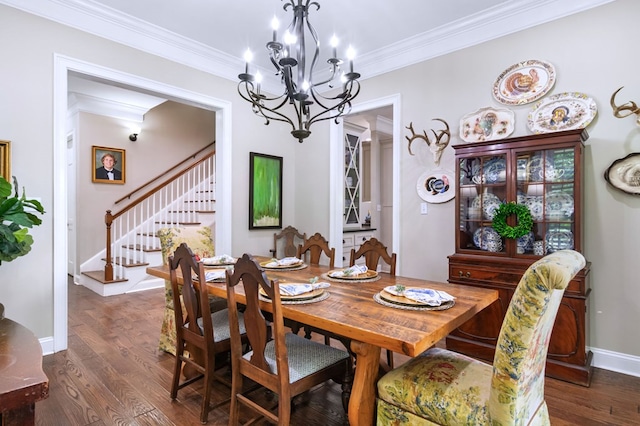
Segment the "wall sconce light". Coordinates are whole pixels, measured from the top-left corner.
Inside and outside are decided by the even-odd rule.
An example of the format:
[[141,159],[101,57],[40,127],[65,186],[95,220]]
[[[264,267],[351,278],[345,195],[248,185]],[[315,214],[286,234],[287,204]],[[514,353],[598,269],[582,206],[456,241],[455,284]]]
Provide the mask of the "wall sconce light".
[[131,133],[129,136],[129,140],[132,141],[137,141],[138,134],[139,134],[141,130],[140,127],[131,127],[130,129]]

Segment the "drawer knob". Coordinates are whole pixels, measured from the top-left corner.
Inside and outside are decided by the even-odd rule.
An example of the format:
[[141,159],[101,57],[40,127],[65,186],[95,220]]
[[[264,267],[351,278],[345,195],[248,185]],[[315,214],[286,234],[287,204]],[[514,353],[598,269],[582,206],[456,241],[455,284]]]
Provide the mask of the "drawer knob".
[[460,270],[459,273],[459,277],[463,277],[470,278],[471,276],[471,274],[468,270],[466,273],[462,273],[464,272]]

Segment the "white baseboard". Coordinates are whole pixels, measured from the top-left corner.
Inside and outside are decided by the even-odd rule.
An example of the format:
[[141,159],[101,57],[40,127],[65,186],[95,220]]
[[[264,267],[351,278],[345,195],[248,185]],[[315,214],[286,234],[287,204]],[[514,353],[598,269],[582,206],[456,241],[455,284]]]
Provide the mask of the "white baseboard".
[[617,372],[624,374],[640,377],[640,357],[597,348],[589,348],[593,353],[593,360],[592,365],[595,367]]
[[39,339],[40,344],[42,349],[43,355],[50,355],[54,353],[54,341],[52,335],[51,337],[47,337]]

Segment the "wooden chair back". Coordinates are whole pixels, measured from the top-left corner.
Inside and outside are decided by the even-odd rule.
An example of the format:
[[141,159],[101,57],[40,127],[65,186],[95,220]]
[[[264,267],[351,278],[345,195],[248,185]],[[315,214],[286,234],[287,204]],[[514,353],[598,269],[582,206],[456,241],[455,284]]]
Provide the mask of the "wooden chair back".
[[[288,425],[290,421],[292,398],[316,385],[345,375],[348,367],[348,353],[313,342],[285,331],[278,280],[269,280],[264,271],[250,254],[244,254],[236,263],[232,272],[228,269],[226,273],[230,325],[232,364],[232,392],[229,425],[238,424],[239,410],[239,403],[246,405],[272,422],[281,425]],[[278,395],[278,411],[276,415],[242,393],[242,377],[246,377],[270,390]],[[246,296],[244,317],[251,353],[243,356],[240,336],[235,325],[238,319],[237,294],[240,286]],[[289,364],[290,355],[294,357],[293,365],[309,364],[317,369],[310,373],[301,373],[309,368],[303,367],[290,373]],[[340,353],[339,358],[330,365],[323,366],[319,361],[326,362],[326,350]],[[261,308],[261,299],[269,303],[271,310],[270,321],[266,318]],[[311,346],[310,349],[300,351],[301,346]],[[293,348],[291,355],[288,348]]]
[[273,249],[270,250],[274,258],[292,257],[297,255],[297,249],[298,245],[303,243],[306,239],[306,233],[300,233],[294,226],[288,226],[278,233],[274,233],[274,242]]
[[395,276],[396,272],[396,253],[389,254],[387,247],[375,238],[371,238],[363,243],[358,250],[352,249],[350,257],[350,266],[355,265],[356,260],[364,256],[367,268],[376,271],[380,258],[390,266],[390,274]]
[[[220,376],[215,375],[215,354],[230,351],[230,339],[215,341],[213,319],[210,310],[209,300],[206,286],[204,266],[196,260],[195,256],[186,243],[182,243],[168,259],[174,306],[176,333],[176,352],[175,365],[171,393],[171,398],[176,399],[178,390],[202,378],[206,381],[201,410],[201,422],[207,422],[213,380],[217,380],[229,386],[229,381]],[[228,311],[224,309],[214,314],[228,328]],[[192,377],[180,383],[183,366],[194,373]],[[179,277],[182,281],[182,285],[179,284]],[[216,405],[227,402],[227,400]]]
[[319,233],[316,233],[304,241],[304,244],[298,245],[297,257],[301,259],[304,255],[309,254],[309,263],[313,265],[319,265],[322,253],[324,253],[328,258],[330,268],[333,269],[335,262],[335,248],[330,248],[327,240]]

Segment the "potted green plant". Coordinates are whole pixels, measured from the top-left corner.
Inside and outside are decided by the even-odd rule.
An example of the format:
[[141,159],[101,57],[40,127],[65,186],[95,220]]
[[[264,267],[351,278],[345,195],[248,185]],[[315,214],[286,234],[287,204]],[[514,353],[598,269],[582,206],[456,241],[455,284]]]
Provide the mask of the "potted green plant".
[[44,214],[44,209],[40,202],[32,199],[26,199],[24,187],[22,191],[22,196],[19,196],[17,179],[13,176],[14,188],[14,193],[11,185],[4,177],[0,176],[0,265],[4,262],[8,262],[26,254],[30,251],[33,243],[33,237],[29,234],[28,229],[41,224],[42,220],[34,213]]

